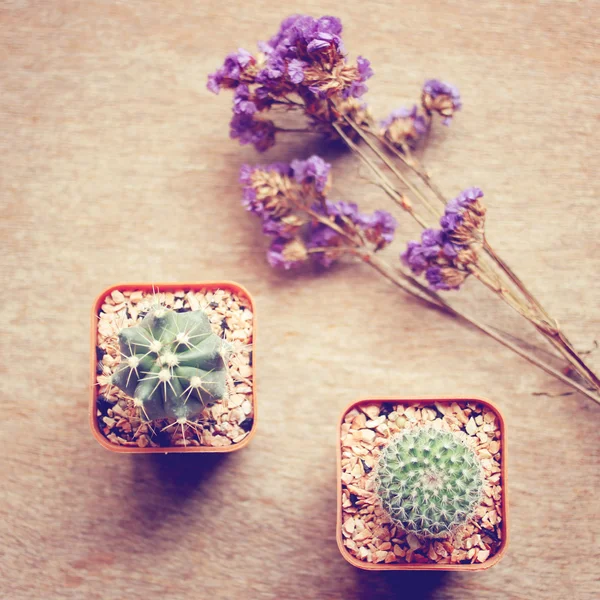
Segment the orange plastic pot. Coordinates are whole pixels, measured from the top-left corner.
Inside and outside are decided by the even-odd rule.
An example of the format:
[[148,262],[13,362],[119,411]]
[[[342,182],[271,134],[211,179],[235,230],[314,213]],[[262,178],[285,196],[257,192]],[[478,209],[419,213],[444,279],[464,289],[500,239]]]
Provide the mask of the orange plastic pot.
[[[507,458],[505,422],[498,408],[488,400],[480,397],[469,397],[457,396],[441,398],[437,397],[424,397],[402,398],[382,397],[363,399],[351,403],[342,413],[338,424],[337,437],[337,512],[336,535],[338,547],[344,559],[357,568],[368,570],[400,570],[475,571],[488,569],[498,563],[505,553],[508,541],[507,467]],[[370,563],[354,557],[343,544],[342,525],[342,483],[341,479],[342,471],[341,463],[342,459],[341,428],[346,414],[354,408],[362,404],[385,403],[402,403],[407,405],[418,404],[425,406],[436,403],[449,404],[453,402],[463,404],[469,402],[476,402],[482,404],[495,413],[500,427],[502,443],[501,448],[502,457],[501,466],[502,496],[502,542],[496,553],[488,560],[482,563],[464,564],[408,563]]]
[[256,382],[256,357],[253,351],[252,370],[253,385],[252,398],[254,413],[252,428],[246,438],[239,443],[224,447],[196,446],[147,447],[143,448],[117,445],[109,441],[100,430],[96,415],[97,411],[98,389],[96,385],[96,370],[97,360],[96,351],[98,335],[97,326],[97,319],[102,305],[106,296],[111,294],[112,290],[127,291],[141,290],[145,292],[159,291],[164,292],[174,292],[178,290],[195,291],[202,289],[215,290],[219,289],[233,292],[247,298],[251,310],[254,316],[253,325],[253,347],[256,342],[256,318],[254,302],[249,292],[242,286],[234,282],[224,281],[214,282],[173,283],[129,283],[113,285],[100,293],[93,304],[91,314],[90,388],[89,424],[93,435],[100,445],[107,449],[115,452],[132,454],[169,453],[220,453],[237,451],[245,447],[255,435],[257,424]]

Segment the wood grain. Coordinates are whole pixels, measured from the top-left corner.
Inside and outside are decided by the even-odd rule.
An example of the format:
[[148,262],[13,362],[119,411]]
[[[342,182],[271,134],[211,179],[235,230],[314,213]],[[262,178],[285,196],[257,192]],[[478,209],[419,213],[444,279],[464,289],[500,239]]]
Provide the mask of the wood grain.
[[[342,16],[349,51],[371,58],[376,72],[368,98],[379,115],[417,98],[423,78],[437,75],[459,85],[466,105],[451,128],[436,132],[426,158],[448,195],[468,185],[481,185],[489,201],[489,237],[583,349],[600,336],[598,166],[598,6],[595,2],[492,0],[376,2],[254,2],[6,0],[0,4],[0,93],[1,285],[2,386],[0,524],[0,596],[8,600],[138,598],[299,598],[590,599],[599,597],[599,409],[580,397],[533,396],[534,392],[560,393],[567,390],[493,342],[408,300],[360,265],[345,264],[325,274],[283,275],[268,269],[258,225],[240,209],[237,173],[242,162],[260,160],[251,149],[239,147],[226,135],[230,98],[208,95],[204,79],[230,50],[270,36],[283,16],[298,11]],[[490,397],[506,414],[510,447],[511,545],[503,562],[480,574],[363,573],[342,561],[335,543],[335,422],[346,403],[365,395],[471,394]],[[261,326],[257,355],[261,420],[257,437],[247,449],[231,456],[118,456],[105,451],[93,440],[87,426],[88,312],[95,293],[115,281],[236,279],[254,293]],[[386,199],[365,181],[352,156],[335,156],[335,195],[373,208],[386,206]],[[512,314],[472,283],[460,302],[483,317],[520,332]],[[285,159],[319,150],[319,143],[289,137],[261,160]],[[416,233],[404,218],[398,235],[403,241]]]

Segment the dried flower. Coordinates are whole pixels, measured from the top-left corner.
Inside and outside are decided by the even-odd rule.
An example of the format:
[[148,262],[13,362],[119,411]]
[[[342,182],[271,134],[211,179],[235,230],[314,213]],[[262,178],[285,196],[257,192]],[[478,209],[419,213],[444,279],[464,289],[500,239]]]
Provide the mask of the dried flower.
[[263,152],[273,146],[275,142],[275,133],[276,129],[273,121],[256,118],[251,114],[239,113],[235,113],[230,124],[230,137],[233,139],[238,139],[241,145],[253,144],[258,151]]
[[462,106],[459,90],[453,85],[435,79],[431,79],[426,81],[423,87],[422,98],[422,104],[424,108],[428,113],[437,112],[445,118],[441,121],[445,125],[449,125],[451,119],[456,111],[460,110]]
[[427,113],[420,114],[416,104],[411,108],[400,108],[393,111],[381,124],[381,134],[391,143],[395,146],[401,149],[405,146],[411,149],[415,149],[419,141],[425,137],[429,129],[431,120]]
[[[284,20],[275,36],[260,44],[256,57],[244,50],[228,55],[220,68],[208,78],[208,89],[217,94],[221,88],[233,90],[233,114],[230,125],[232,137],[263,152],[274,145],[277,134],[312,131],[345,143],[367,166],[377,185],[398,205],[424,226],[423,213],[416,211],[415,201],[434,212],[437,200],[446,200],[417,156],[411,151],[424,142],[435,112],[447,126],[462,105],[458,88],[436,79],[427,80],[423,86],[420,105],[393,111],[378,129],[362,97],[367,90],[366,83],[373,73],[369,61],[359,55],[355,62],[348,60],[341,40],[342,26],[338,18],[295,15]],[[412,277],[388,264],[374,253],[392,241],[397,223],[385,210],[364,215],[354,203],[329,201],[330,166],[316,156],[303,161],[242,169],[243,205],[261,220],[263,233],[272,238],[267,260],[274,266],[289,269],[308,262],[328,267],[345,254],[353,254],[402,289],[428,303],[448,310],[600,404],[600,379],[573,348],[557,324],[485,239],[485,210],[480,189],[471,187],[446,204],[439,228],[425,229],[419,241],[410,241],[401,257],[415,275],[423,275],[434,290],[458,289],[471,274],[536,326],[540,333],[561,349],[570,366],[590,389],[568,378],[564,373],[508,341],[498,329],[487,327],[447,303],[443,297],[424,293]],[[281,128],[274,115],[298,111],[306,117],[306,128]],[[487,260],[478,260],[483,248]]]
[[480,240],[483,235],[483,231],[485,222],[485,207],[480,200],[483,196],[482,190],[476,187],[472,187],[465,190],[457,197],[452,200],[446,205],[444,214],[440,220],[440,224],[447,235],[449,240],[456,244],[467,245]]
[[269,165],[261,167],[242,166],[240,173],[240,181],[243,187],[243,194],[242,205],[250,212],[264,219],[280,217],[289,214],[291,207],[289,196],[291,189],[290,177],[291,173],[290,165],[283,163],[274,163]]
[[247,67],[255,62],[255,60],[250,53],[243,49],[239,49],[237,53],[229,54],[226,58],[222,67],[208,77],[207,88],[213,93],[218,94],[221,88],[236,88],[244,79],[244,72]]
[[375,211],[372,215],[360,213],[356,204],[343,201],[331,202],[325,196],[329,183],[331,165],[316,155],[304,160],[294,160],[291,164],[277,163],[266,166],[251,167],[247,165],[242,167],[240,178],[243,188],[243,204],[246,209],[262,219],[263,233],[274,238],[268,253],[269,263],[274,266],[289,269],[307,261],[309,252],[313,263],[328,267],[352,247],[372,246],[373,251],[378,251],[393,240],[397,221],[386,211]]
[[470,272],[470,267],[477,262],[478,254],[476,247],[482,240],[485,212],[485,208],[480,200],[484,193],[478,188],[473,187],[465,190],[446,205],[444,214],[440,220],[441,229],[423,229],[420,242],[410,241],[406,250],[401,256],[402,261],[417,275],[424,272],[431,289],[442,290],[458,289]]
[[368,90],[366,83],[367,80],[372,77],[373,73],[369,60],[359,56],[357,58],[357,64],[356,68],[358,72],[358,76],[351,82],[349,87],[343,91],[343,97],[345,98],[352,97],[357,99],[362,97]]
[[308,255],[306,247],[303,241],[297,237],[290,240],[283,238],[276,238],[271,244],[267,254],[268,261],[271,266],[277,268],[282,268],[286,270],[297,268],[308,260]]
[[312,224],[308,237],[307,247],[314,252],[311,255],[314,263],[324,268],[328,268],[343,255],[345,245],[344,239],[335,231],[327,225],[320,223]]
[[[284,20],[278,33],[267,42],[258,43],[262,54],[255,58],[244,50],[228,55],[222,67],[208,77],[207,88],[217,94],[221,88],[234,89],[233,110],[234,115],[231,122],[231,137],[239,140],[241,144],[252,144],[261,152],[271,147],[275,142],[276,128],[272,121],[258,118],[256,114],[270,110],[275,105],[303,109],[315,129],[331,128],[331,124],[341,120],[346,100],[360,98],[367,90],[366,81],[374,74],[368,60],[359,56],[355,64],[348,63],[341,38],[342,26],[338,18],[330,17],[314,18],[307,16],[295,15]],[[299,98],[301,102],[289,99],[292,94]],[[355,105],[346,105],[350,110]]]
[[247,85],[243,84],[239,84],[235,90],[233,101],[233,112],[236,114],[241,114],[252,115],[258,110],[256,104],[251,100],[250,91]]
[[397,221],[389,212],[381,210],[376,210],[372,215],[360,215],[360,224],[367,240],[375,245],[377,250],[381,249],[393,241],[395,232],[397,225]]
[[325,162],[321,157],[315,155],[306,160],[293,160],[291,163],[291,168],[294,174],[295,180],[299,183],[303,183],[312,184],[318,192],[323,193],[328,184],[331,165]]

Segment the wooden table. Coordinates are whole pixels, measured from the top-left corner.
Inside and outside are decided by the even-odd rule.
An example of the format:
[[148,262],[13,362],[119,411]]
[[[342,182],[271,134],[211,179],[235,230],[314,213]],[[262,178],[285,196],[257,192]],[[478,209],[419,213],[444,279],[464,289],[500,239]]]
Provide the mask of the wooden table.
[[[598,599],[599,407],[578,396],[559,396],[567,389],[483,336],[419,306],[362,266],[348,263],[324,274],[284,275],[270,269],[264,260],[265,240],[239,205],[238,169],[244,161],[288,159],[320,149],[317,141],[289,137],[262,158],[228,139],[229,96],[212,97],[205,89],[205,79],[227,52],[273,34],[281,18],[300,9],[319,15],[323,3],[180,2],[10,1],[0,7],[2,262],[1,296],[2,382],[0,528],[0,597],[12,600],[139,598],[278,598]],[[484,188],[489,207],[489,237],[582,348],[590,348],[600,334],[598,135],[598,5],[593,2],[480,1],[371,3],[349,0],[344,7],[327,6],[344,20],[348,51],[370,57],[376,72],[368,98],[379,115],[417,98],[424,78],[437,75],[460,86],[465,106],[449,129],[438,128],[426,157],[442,188],[450,194],[472,184]],[[334,540],[336,419],[347,402],[366,395],[452,394],[484,395],[498,402],[507,417],[510,449],[511,545],[499,566],[479,574],[367,573],[355,570],[341,559]],[[237,279],[238,280],[254,293],[261,326],[257,353],[260,413],[258,436],[246,450],[230,456],[121,456],[104,451],[93,439],[87,425],[89,312],[94,295],[114,281]],[[335,195],[371,208],[389,206],[380,191],[367,183],[353,156],[336,156]],[[515,332],[522,330],[512,314],[473,282],[457,299],[466,308]],[[405,241],[417,232],[402,214],[398,238]]]

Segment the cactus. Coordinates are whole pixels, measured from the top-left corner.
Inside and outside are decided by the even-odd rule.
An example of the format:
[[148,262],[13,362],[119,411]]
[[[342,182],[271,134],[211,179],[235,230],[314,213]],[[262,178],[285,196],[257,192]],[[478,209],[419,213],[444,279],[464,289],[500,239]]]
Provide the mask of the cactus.
[[165,418],[175,419],[179,423],[191,422],[201,414],[205,407],[213,404],[226,395],[226,371],[228,344],[213,332],[207,316],[202,310],[177,313],[158,305],[149,311],[139,325],[123,328],[118,334],[121,362],[110,382],[133,398],[135,404],[149,421]]
[[436,538],[448,537],[455,528],[469,520],[480,501],[483,487],[483,471],[479,460],[473,451],[452,432],[436,430],[427,426],[407,431],[392,439],[382,452],[378,465],[377,476],[377,492],[385,509],[395,524],[421,537]]

